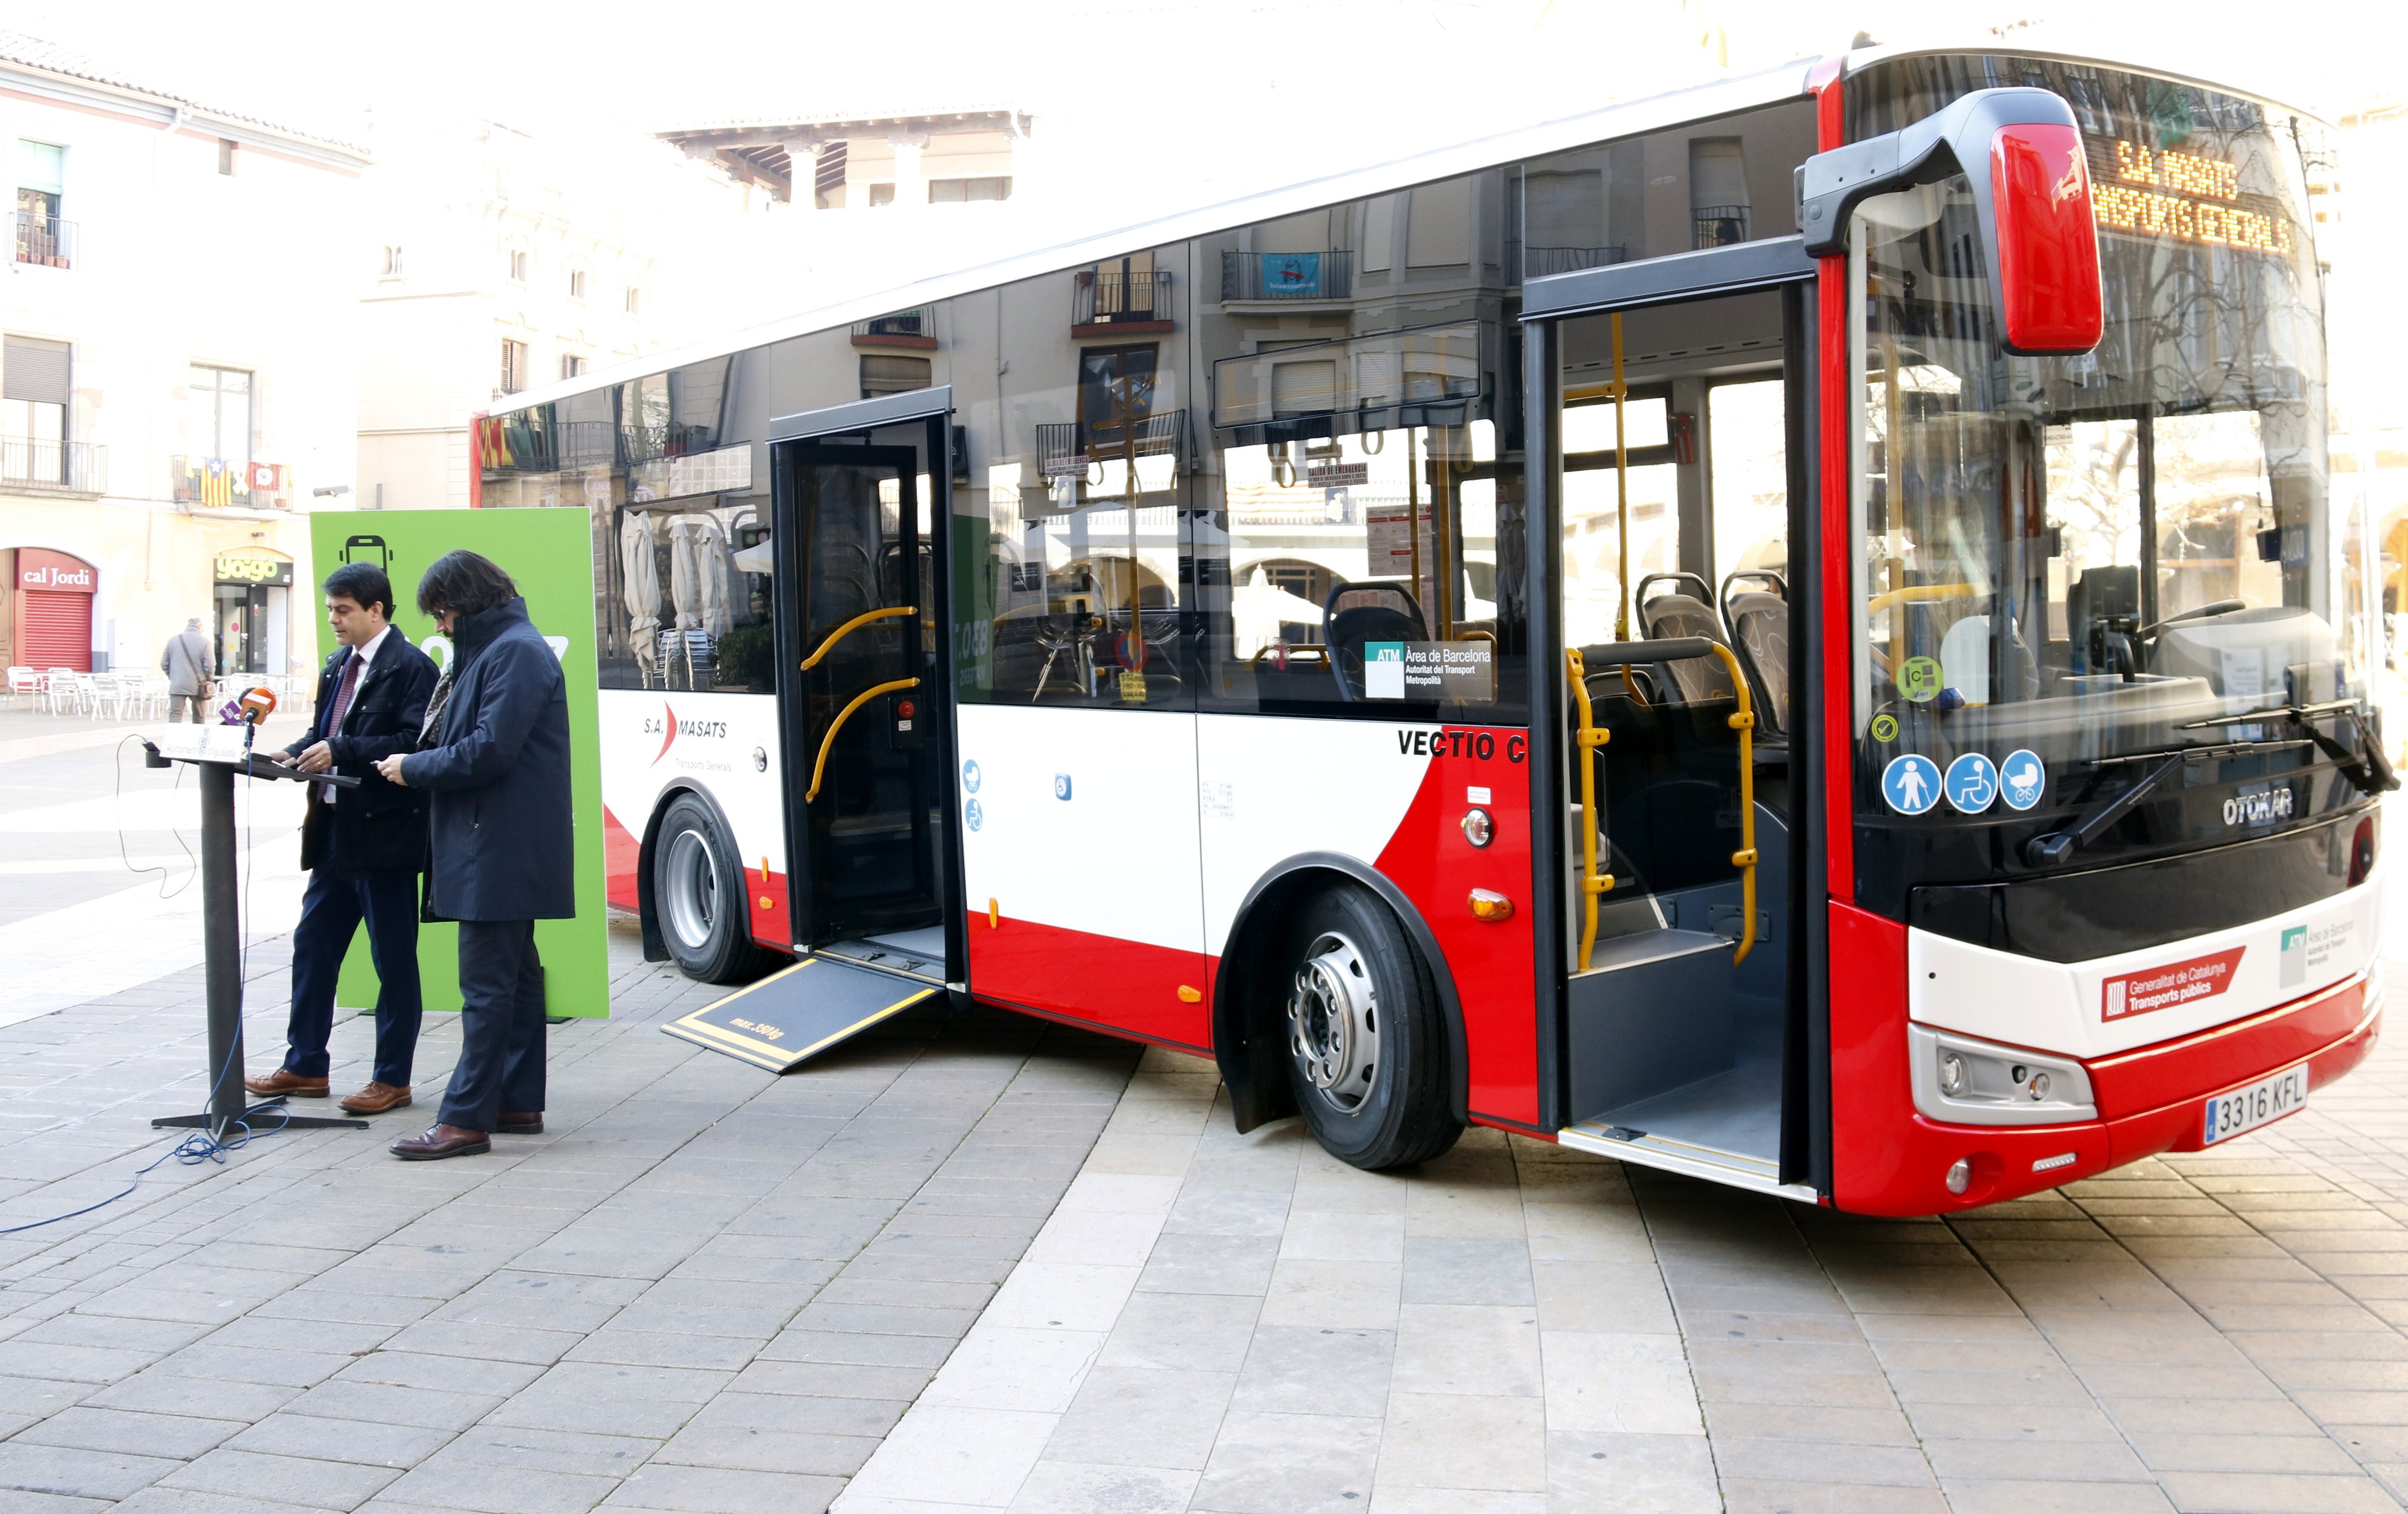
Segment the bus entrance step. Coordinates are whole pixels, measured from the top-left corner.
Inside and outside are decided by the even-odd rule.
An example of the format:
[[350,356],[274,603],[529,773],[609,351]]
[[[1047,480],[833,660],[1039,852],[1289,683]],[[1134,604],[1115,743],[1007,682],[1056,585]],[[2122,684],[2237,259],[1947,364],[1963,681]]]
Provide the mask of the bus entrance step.
[[664,1033],[778,1074],[787,1072],[812,1057],[933,996],[939,987],[916,987],[895,976],[815,956],[801,961],[662,1027]]

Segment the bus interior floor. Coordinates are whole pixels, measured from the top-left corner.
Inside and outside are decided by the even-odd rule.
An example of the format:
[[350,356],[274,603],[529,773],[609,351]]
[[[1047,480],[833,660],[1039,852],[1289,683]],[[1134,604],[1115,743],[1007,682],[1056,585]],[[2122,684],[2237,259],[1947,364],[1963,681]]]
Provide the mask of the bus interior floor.
[[1778,1164],[1780,1156],[1782,1077],[1777,1049],[1753,1055],[1744,1047],[1731,1068],[1646,1098],[1622,1105],[1595,1117],[1589,1123],[1626,1128],[1664,1139]]

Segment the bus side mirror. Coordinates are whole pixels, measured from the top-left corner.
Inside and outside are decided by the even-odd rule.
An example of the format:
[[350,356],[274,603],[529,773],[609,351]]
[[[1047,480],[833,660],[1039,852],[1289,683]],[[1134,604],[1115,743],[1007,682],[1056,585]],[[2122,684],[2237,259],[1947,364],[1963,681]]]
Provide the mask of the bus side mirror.
[[1981,227],[1998,330],[2008,351],[2020,355],[2072,355],[2091,350],[2104,332],[2101,278],[2087,169],[2078,128],[2067,101],[2044,89],[2003,88],[1972,92],[1936,113],[1896,132],[1817,154],[1797,170],[1799,218],[1807,252],[1819,257],[1844,254],[1854,210],[1865,198],[1964,175],[1969,183]]
[[2089,180],[2080,134],[2071,123],[2028,122],[2000,126],[1991,138],[1989,160],[1991,199],[1988,233],[2001,338],[2009,352],[2028,356],[2075,355],[2095,349],[2103,335],[2102,275]]

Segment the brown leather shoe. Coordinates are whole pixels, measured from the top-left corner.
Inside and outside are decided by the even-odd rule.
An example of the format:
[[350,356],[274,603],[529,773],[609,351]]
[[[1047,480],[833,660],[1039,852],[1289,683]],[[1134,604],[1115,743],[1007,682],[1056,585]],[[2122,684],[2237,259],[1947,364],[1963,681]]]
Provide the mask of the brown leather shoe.
[[340,1107],[348,1113],[358,1115],[380,1114],[412,1103],[412,1091],[408,1087],[397,1087],[372,1080],[360,1090],[342,1098],[339,1102]]
[[434,1160],[489,1152],[491,1144],[487,1134],[439,1122],[418,1136],[397,1139],[390,1144],[389,1150],[405,1160]]
[[326,1078],[306,1078],[280,1068],[272,1074],[263,1078],[245,1078],[244,1086],[249,1093],[259,1095],[321,1098],[328,1096],[329,1085]]
[[498,1115],[495,1133],[506,1135],[535,1135],[543,1133],[543,1116],[541,1111],[515,1113],[504,1111]]

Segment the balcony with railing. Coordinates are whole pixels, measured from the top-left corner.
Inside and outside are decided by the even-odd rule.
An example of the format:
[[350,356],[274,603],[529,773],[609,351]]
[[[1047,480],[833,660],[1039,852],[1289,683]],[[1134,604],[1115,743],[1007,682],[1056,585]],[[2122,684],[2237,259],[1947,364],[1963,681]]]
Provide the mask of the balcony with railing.
[[77,240],[77,224],[36,212],[21,210],[15,211],[16,258],[17,264],[63,268],[72,267]]
[[1049,483],[1057,478],[1094,479],[1094,471],[1103,464],[1125,464],[1132,456],[1140,461],[1140,488],[1152,490],[1151,469],[1143,465],[1144,459],[1171,459],[1164,471],[1174,473],[1185,433],[1185,410],[1180,409],[1142,416],[1132,422],[1093,425],[1083,422],[1039,424],[1035,428],[1039,477]]
[[1170,291],[1172,275],[1168,271],[1128,270],[1115,264],[1078,271],[1074,278],[1072,324],[1073,337],[1084,337],[1167,333],[1174,329],[1175,321]]
[[1352,252],[1337,250],[1305,253],[1223,252],[1221,301],[1226,304],[1303,305],[1343,302],[1352,298]]
[[893,312],[851,326],[852,344],[860,347],[932,350],[939,346],[934,328],[933,310],[926,307]]
[[1750,207],[1740,205],[1698,207],[1693,211],[1694,230],[1693,247],[1699,250],[1741,244],[1749,240]]
[[1598,247],[1557,247],[1526,246],[1523,250],[1523,278],[1535,279],[1622,263],[1627,259],[1627,248],[1622,245]]
[[0,490],[83,494],[102,494],[107,489],[105,448],[89,444],[25,437],[0,437]]

